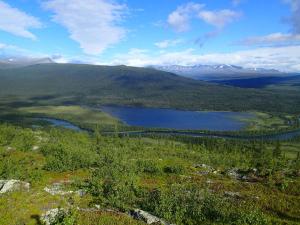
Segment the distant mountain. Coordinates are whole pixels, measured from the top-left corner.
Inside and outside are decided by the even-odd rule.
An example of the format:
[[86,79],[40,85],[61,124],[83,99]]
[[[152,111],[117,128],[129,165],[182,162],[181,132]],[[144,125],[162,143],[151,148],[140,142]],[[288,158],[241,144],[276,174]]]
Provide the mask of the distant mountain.
[[197,64],[199,65],[187,66],[174,65],[158,66],[150,66],[153,68],[160,70],[177,74],[183,76],[199,80],[223,80],[228,79],[249,78],[265,76],[278,76],[286,74],[275,69],[252,68],[244,68],[240,66],[231,65],[227,64],[213,65],[205,65]]
[[252,89],[244,89],[195,80],[170,73],[149,68],[140,68],[124,66],[96,66],[94,65],[45,63],[35,65],[5,69],[0,69],[0,99],[6,100],[13,99],[13,107],[24,104],[28,105],[33,104],[81,104],[85,105],[110,104],[133,105],[141,105],[151,107],[176,108],[180,109],[201,110],[223,110],[244,111],[251,110],[281,112],[300,112],[300,100],[299,95],[293,92],[283,91],[276,91]]
[[38,58],[20,57],[11,57],[7,58],[0,58],[0,69],[4,69],[21,67],[40,64],[46,64],[53,63],[55,62],[51,59],[46,57],[44,58]]
[[280,86],[290,87],[289,89],[296,86],[299,88],[300,78],[300,74],[295,74],[295,76],[274,76],[258,77],[250,78],[236,79],[218,80],[212,81],[212,82],[220,84],[244,88],[266,88],[271,86],[272,84],[272,88],[276,88]]

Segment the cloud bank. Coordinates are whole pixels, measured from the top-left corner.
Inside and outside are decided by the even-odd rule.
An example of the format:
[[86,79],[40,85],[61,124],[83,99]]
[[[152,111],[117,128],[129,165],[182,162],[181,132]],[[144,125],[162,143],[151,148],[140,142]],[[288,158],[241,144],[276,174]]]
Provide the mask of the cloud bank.
[[184,51],[163,53],[155,55],[152,55],[149,51],[140,49],[132,49],[129,53],[116,55],[112,63],[113,65],[123,64],[131,66],[165,65],[184,65],[207,64],[229,64],[238,65],[251,68],[258,68],[277,69],[283,71],[289,71],[291,72],[300,71],[300,46],[285,46],[281,47],[265,47],[248,50],[225,53],[199,54],[195,53],[194,49],[188,49]]

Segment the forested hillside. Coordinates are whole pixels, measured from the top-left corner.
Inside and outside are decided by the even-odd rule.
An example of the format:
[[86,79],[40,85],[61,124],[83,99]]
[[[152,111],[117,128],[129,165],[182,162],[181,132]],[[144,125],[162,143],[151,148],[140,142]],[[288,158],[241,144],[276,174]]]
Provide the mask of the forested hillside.
[[251,110],[277,112],[300,113],[300,100],[295,92],[291,91],[245,89],[214,84],[190,79],[182,77],[169,73],[147,68],[139,68],[123,66],[100,66],[65,64],[41,64],[18,68],[4,69],[0,70],[0,98],[6,100],[10,98],[14,101],[28,101],[35,104],[44,100],[48,103],[63,104],[69,103],[82,104],[115,104],[138,105],[157,107],[167,107],[197,110],[225,110],[242,111]]

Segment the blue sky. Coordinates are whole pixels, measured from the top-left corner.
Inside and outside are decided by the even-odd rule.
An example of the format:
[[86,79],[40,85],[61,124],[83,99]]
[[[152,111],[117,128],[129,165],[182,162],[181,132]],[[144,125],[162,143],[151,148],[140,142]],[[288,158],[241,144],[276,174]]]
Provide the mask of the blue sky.
[[272,68],[289,71],[300,71],[300,0],[204,0],[200,1],[172,0],[153,0],[149,1],[133,0],[0,0],[0,56],[5,57],[17,56],[38,57],[50,57],[59,62],[83,62],[97,64],[125,64],[135,66],[144,66],[154,64],[179,64],[183,65],[200,64],[235,64],[247,67],[259,67]]

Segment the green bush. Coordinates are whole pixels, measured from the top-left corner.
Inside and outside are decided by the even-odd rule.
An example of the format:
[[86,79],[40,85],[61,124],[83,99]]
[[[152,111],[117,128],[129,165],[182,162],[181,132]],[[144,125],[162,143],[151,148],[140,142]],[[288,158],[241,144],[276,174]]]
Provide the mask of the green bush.
[[165,166],[163,169],[164,172],[167,173],[179,174],[183,172],[184,171],[184,167],[180,165],[168,165],[170,166]]
[[150,160],[138,160],[136,163],[139,171],[140,171],[144,173],[155,174],[160,172],[160,168],[158,166],[154,161]]
[[176,184],[165,190],[158,190],[149,192],[141,206],[141,207],[150,211],[156,215],[178,225],[185,224],[193,225],[204,224],[235,224],[239,225],[250,224],[260,225],[269,224],[265,216],[250,206],[244,205],[238,202],[234,202],[217,195],[200,189],[194,185],[188,185]]
[[16,179],[25,180],[33,182],[38,181],[41,179],[42,175],[42,168],[44,163],[42,158],[36,153],[31,152],[13,151],[9,151],[11,152],[7,152],[0,155],[0,179]]
[[88,168],[92,166],[97,160],[98,156],[89,139],[89,137],[84,134],[77,134],[70,132],[66,132],[66,131],[62,134],[57,131],[52,131],[47,143],[41,147],[41,152],[45,155],[46,159],[45,169],[53,171],[59,171],[74,170],[82,168]]

